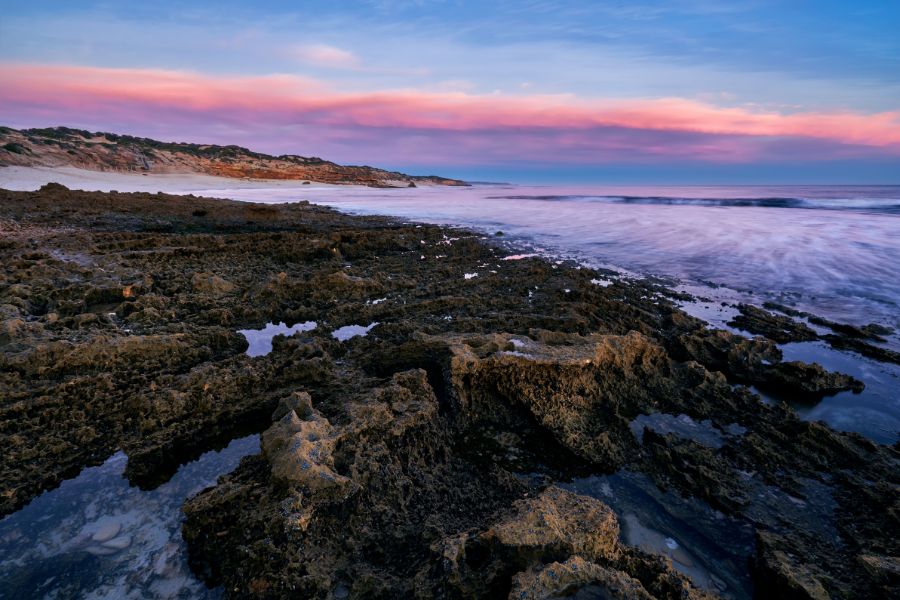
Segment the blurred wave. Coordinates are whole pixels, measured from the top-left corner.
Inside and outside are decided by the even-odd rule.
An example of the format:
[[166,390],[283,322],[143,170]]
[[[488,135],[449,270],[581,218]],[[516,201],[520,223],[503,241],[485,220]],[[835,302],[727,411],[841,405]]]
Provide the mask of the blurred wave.
[[509,195],[507,196],[487,196],[486,199],[501,200],[575,201],[580,202],[607,202],[625,204],[639,204],[675,206],[680,205],[718,207],[751,207],[864,211],[900,213],[900,197],[896,198],[869,197],[865,198],[819,198],[797,197],[755,197],[733,198],[699,197],[591,195]]

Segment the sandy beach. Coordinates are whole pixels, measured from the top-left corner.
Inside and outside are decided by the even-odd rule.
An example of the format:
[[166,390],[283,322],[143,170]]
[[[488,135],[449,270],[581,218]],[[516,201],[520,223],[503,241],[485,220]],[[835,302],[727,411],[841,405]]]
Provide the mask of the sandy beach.
[[123,192],[178,193],[183,194],[206,190],[229,189],[241,190],[262,189],[296,190],[300,192],[312,188],[365,188],[365,186],[321,183],[312,183],[305,185],[299,180],[267,179],[241,179],[200,174],[147,174],[93,171],[71,167],[34,167],[9,166],[0,168],[0,188],[21,191],[33,191],[48,183],[59,183],[71,189],[108,192],[114,190]]

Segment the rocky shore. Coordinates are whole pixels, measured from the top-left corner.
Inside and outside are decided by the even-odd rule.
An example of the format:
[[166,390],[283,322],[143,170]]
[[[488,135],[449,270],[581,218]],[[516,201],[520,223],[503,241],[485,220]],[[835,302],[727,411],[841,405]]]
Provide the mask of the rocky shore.
[[[44,491],[123,449],[130,483],[147,489],[163,484],[179,465],[242,435],[261,432],[261,452],[184,504],[184,534],[193,570],[230,597],[393,598],[892,598],[900,594],[900,509],[898,449],[802,420],[787,404],[766,404],[747,385],[810,401],[841,390],[859,390],[864,383],[814,364],[782,361],[778,338],[811,335],[785,315],[746,307],[737,326],[762,335],[751,337],[711,328],[677,308],[679,295],[651,282],[610,278],[610,273],[511,254],[496,237],[386,218],[348,216],[306,203],[263,205],[187,196],[78,192],[51,183],[36,192],[0,192],[0,514],[10,514]],[[271,352],[250,356],[245,331],[281,322],[305,326],[271,340]],[[829,324],[829,341],[858,351],[883,333]]]

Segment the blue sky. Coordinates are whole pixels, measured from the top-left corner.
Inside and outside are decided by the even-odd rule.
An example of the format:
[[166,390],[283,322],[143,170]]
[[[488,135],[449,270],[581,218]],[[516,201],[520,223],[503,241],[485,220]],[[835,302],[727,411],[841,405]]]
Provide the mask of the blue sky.
[[[1,120],[15,126],[65,124],[167,137],[191,134],[203,141],[233,142],[274,152],[312,153],[344,161],[377,163],[396,168],[519,176],[608,180],[630,172],[642,180],[706,180],[900,182],[900,152],[893,134],[900,117],[900,2],[685,0],[681,2],[387,1],[361,2],[0,2],[0,62],[11,67],[32,66],[30,77],[6,77],[17,89],[0,98]],[[36,77],[60,77],[52,67],[92,68],[90,77],[108,80],[101,70],[125,70],[138,89],[144,72],[176,72],[213,88],[222,79],[253,86],[259,77],[292,77],[304,98],[301,107],[265,119],[238,118],[227,104],[186,116],[182,106],[153,107],[132,98],[112,111],[97,109],[96,93],[79,105],[55,106],[49,98],[32,96]],[[310,96],[318,93],[332,106],[393,94],[398,110],[426,113],[390,126],[360,122],[359,114],[309,112]],[[494,127],[484,111],[498,111],[494,121],[503,123],[504,99],[520,99],[529,105],[519,120]],[[436,111],[466,125],[447,133],[429,117]],[[651,111],[653,118],[620,117],[625,107]],[[511,148],[504,150],[490,140],[517,133]],[[828,135],[817,135],[809,120],[820,119]],[[544,143],[550,151],[545,165],[536,150]],[[849,114],[864,120],[837,123],[836,116]],[[134,117],[143,111],[154,116],[152,125]],[[564,124],[546,114],[573,114]],[[630,145],[620,127],[634,132]],[[709,137],[709,144],[694,138],[696,132]]]

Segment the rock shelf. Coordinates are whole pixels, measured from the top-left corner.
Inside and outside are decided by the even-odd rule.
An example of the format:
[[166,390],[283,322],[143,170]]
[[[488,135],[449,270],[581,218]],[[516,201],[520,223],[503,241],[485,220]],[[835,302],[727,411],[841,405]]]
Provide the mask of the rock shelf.
[[[53,183],[36,192],[0,192],[0,445],[0,513],[9,513],[120,448],[128,455],[127,478],[146,489],[158,486],[183,463],[238,436],[261,432],[261,452],[185,503],[184,535],[194,571],[231,597],[396,598],[548,598],[579,594],[610,598],[828,598],[886,598],[898,595],[898,449],[802,419],[786,404],[765,404],[747,385],[813,401],[835,391],[860,389],[864,382],[799,361],[784,362],[776,341],[816,334],[747,308],[744,326],[775,334],[751,338],[715,329],[683,312],[657,283],[637,280],[609,282],[595,270],[514,254],[480,234],[374,217],[352,217],[309,204],[260,205],[186,196],[75,192]],[[694,551],[604,503],[602,494],[582,494],[571,481],[623,472],[638,474],[647,485],[701,505],[741,528],[753,542],[746,564],[731,560],[729,578],[711,553]],[[250,357],[242,330],[261,329],[266,323],[284,323],[287,335],[273,336],[268,354]],[[98,528],[87,547],[117,550],[131,541]],[[366,334],[337,340],[331,333],[352,325],[378,323]],[[667,414],[698,435],[646,418]]]

